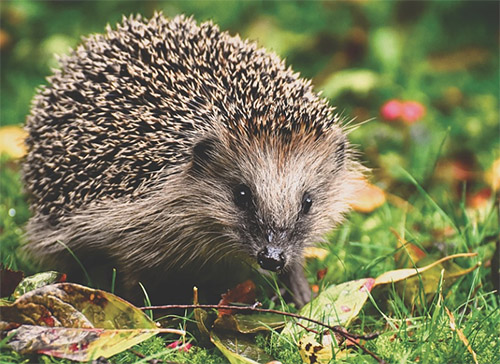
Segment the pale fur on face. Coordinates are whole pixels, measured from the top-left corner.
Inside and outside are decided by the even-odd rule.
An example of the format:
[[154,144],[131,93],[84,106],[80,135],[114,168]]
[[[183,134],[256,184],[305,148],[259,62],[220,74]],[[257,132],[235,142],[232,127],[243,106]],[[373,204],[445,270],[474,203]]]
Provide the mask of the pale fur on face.
[[[353,153],[341,128],[337,126],[320,135],[294,135],[285,142],[282,136],[265,134],[252,137],[247,135],[239,139],[222,132],[213,137],[208,159],[202,162],[202,171],[194,174],[193,183],[200,183],[200,199],[205,202],[204,207],[208,215],[217,219],[223,233],[232,248],[239,252],[244,252],[255,260],[259,251],[267,245],[266,236],[270,231],[274,238],[271,244],[283,250],[287,265],[301,261],[303,248],[322,238],[324,234],[340,222],[349,208],[349,201],[353,198],[361,180],[362,168],[353,158]],[[234,188],[241,185],[249,186],[252,196],[252,206],[246,210],[236,206],[234,199]],[[311,210],[307,214],[301,213],[303,200],[306,193],[311,197],[313,202]]]

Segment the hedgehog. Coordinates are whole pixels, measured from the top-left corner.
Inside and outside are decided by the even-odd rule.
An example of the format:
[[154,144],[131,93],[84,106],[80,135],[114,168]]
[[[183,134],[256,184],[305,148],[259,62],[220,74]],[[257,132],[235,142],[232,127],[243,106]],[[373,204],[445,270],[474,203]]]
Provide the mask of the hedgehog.
[[27,225],[27,250],[44,266],[63,270],[77,281],[83,279],[79,263],[103,282],[110,282],[112,268],[117,269],[117,291],[130,300],[141,299],[141,282],[153,301],[175,301],[189,296],[194,284],[209,293],[218,294],[256,272],[275,271],[298,305],[302,305],[312,297],[303,267],[303,248],[322,240],[325,234],[342,221],[354,196],[363,170],[347,138],[348,130],[334,108],[314,90],[310,81],[304,79],[275,54],[221,30],[210,21],[198,25],[192,18],[181,15],[170,19],[156,12],[149,20],[137,15],[124,18],[116,28],[106,27],[106,33],[89,36],[68,55],[59,58],[60,67],[37,92],[26,122],[28,152],[23,167],[23,177],[33,213]]

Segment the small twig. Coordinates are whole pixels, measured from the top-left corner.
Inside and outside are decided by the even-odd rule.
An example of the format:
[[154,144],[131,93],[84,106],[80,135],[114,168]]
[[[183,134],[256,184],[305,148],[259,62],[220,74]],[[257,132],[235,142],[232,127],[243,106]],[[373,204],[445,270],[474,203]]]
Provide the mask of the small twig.
[[255,307],[255,305],[249,306],[219,305],[198,304],[194,305],[172,305],[152,306],[140,307],[141,310],[157,310],[180,309],[193,309],[197,308],[210,309],[224,309],[240,311],[248,311],[272,313],[295,318],[295,319],[308,321],[315,324],[322,326],[342,336],[367,354],[371,356],[381,364],[386,364],[386,362],[357,342],[356,339],[372,340],[379,336],[379,333],[375,333],[367,335],[358,335],[349,333],[339,326],[331,326],[320,321],[296,314],[272,309],[267,309]]
[[299,322],[296,322],[296,324],[304,329],[309,332],[319,335],[320,333],[316,330],[309,328]]

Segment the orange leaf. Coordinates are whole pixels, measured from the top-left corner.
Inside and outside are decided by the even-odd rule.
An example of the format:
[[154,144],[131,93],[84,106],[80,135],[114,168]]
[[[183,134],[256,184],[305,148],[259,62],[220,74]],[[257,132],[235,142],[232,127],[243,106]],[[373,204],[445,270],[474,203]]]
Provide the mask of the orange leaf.
[[355,197],[355,201],[350,202],[352,208],[356,211],[364,213],[368,213],[371,212],[385,203],[386,199],[384,191],[378,187],[365,181],[363,187],[360,189]]

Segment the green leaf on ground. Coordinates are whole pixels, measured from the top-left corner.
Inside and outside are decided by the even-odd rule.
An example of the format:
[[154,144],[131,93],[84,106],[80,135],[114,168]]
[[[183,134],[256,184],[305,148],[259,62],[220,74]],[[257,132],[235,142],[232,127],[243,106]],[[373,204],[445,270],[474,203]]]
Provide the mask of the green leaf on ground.
[[275,360],[263,350],[256,345],[255,341],[251,336],[232,333],[215,333],[213,330],[210,337],[212,342],[223,354],[231,364],[253,364],[266,363]]
[[263,313],[255,313],[250,315],[246,314],[224,315],[216,319],[214,323],[214,328],[222,330],[227,330],[247,334],[256,333],[260,331],[269,331],[283,327],[285,323],[283,316],[277,314]]
[[[369,278],[347,282],[337,285],[333,285],[322,292],[313,300],[302,308],[298,314],[324,323],[331,326],[346,326],[356,317],[366,301],[373,285],[375,279]],[[293,320],[284,327],[283,334],[297,336],[306,330],[298,327]],[[320,332],[324,331],[324,327],[302,320],[297,321],[304,326]]]
[[64,282],[66,279],[66,275],[55,271],[47,271],[30,276],[23,279],[18,285],[11,296],[15,299],[20,297],[24,294],[28,292],[47,285],[53,284],[59,282]]

